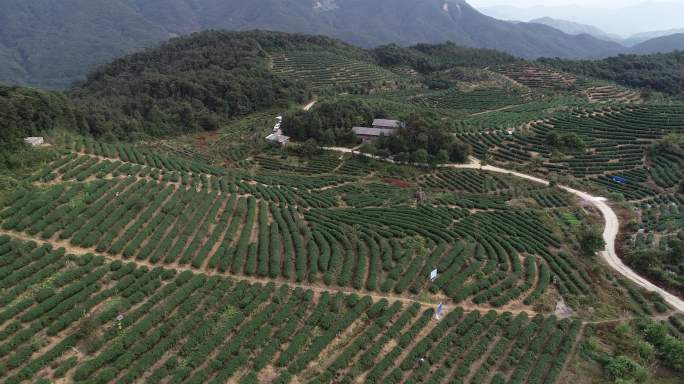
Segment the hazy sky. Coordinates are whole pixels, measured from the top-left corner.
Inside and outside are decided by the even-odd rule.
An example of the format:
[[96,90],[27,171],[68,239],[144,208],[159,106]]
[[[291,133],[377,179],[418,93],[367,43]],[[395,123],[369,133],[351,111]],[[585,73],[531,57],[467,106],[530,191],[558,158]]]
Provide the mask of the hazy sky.
[[636,33],[652,31],[678,29],[684,28],[684,0],[468,0],[468,2],[488,15],[499,19],[527,21],[545,16],[587,24],[600,28],[609,33],[618,34],[625,37]]

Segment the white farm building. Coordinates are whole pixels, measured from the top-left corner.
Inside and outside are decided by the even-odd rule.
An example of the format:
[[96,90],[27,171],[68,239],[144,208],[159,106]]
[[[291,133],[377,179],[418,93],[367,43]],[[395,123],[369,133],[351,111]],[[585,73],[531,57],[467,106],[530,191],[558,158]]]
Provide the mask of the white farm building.
[[24,137],[24,142],[32,146],[39,146],[44,144],[44,138],[42,137],[26,137],[25,139]]

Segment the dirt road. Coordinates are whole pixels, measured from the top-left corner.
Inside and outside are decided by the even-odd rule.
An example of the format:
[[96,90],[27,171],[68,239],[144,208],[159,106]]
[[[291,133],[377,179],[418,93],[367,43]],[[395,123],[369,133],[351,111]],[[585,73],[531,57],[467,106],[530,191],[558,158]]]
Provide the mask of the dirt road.
[[[588,193],[565,186],[560,185],[560,188],[580,198],[596,207],[601,213],[605,222],[603,237],[606,244],[606,248],[598,253],[602,259],[612,268],[625,277],[639,286],[649,291],[659,293],[669,305],[677,311],[684,313],[684,301],[678,297],[657,286],[638,274],[633,270],[622,262],[615,250],[615,243],[619,229],[619,221],[617,215],[609,205],[606,198],[593,196]],[[507,174],[532,181],[540,184],[549,185],[549,181],[529,175],[510,170],[489,165],[482,166],[478,159],[472,158],[470,163],[462,164],[448,164],[441,166],[444,167],[466,169],[482,169],[487,171]],[[353,151],[348,148],[331,147],[325,149],[349,153]],[[377,156],[365,155],[376,159]]]
[[[609,266],[628,279],[649,291],[659,293],[671,307],[680,312],[684,312],[684,301],[676,296],[657,286],[638,274],[633,270],[622,262],[615,250],[615,243],[618,233],[620,224],[617,216],[615,212],[609,205],[606,198],[594,196],[582,191],[577,190],[566,186],[558,186],[562,189],[570,193],[595,206],[601,213],[604,219],[605,223],[603,234],[603,238],[606,244],[606,248],[598,253]],[[550,184],[547,180],[493,166],[485,166],[481,168],[488,171],[508,174],[546,185]],[[479,162],[475,160],[469,164],[466,164],[464,168],[479,168]]]

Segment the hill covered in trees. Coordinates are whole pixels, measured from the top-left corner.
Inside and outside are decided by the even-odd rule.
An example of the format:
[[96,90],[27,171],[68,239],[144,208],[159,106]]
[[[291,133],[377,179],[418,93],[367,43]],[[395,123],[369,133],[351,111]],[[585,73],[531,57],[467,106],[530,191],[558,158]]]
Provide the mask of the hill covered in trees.
[[651,39],[636,45],[632,48],[631,52],[635,54],[646,54],[665,53],[684,50],[684,33],[676,33],[669,35],[663,36]]
[[87,114],[90,131],[95,135],[113,134],[118,137],[130,137],[138,135],[158,135],[184,133],[200,130],[215,130],[221,121],[273,106],[306,101],[308,88],[303,84],[273,75],[268,66],[268,50],[302,48],[312,46],[325,47],[333,50],[337,47],[343,47],[339,42],[326,38],[263,32],[204,32],[184,38],[174,39],[153,50],[135,54],[119,59],[89,75],[87,79],[72,89],[70,94],[78,106]]
[[485,16],[462,0],[324,0],[239,0],[227,1],[205,0],[80,0],[58,1],[36,0],[30,1],[0,0],[0,82],[65,89],[74,80],[81,79],[93,69],[127,53],[136,52],[173,37],[210,29],[244,30],[261,29],[332,36],[353,44],[369,48],[392,43],[407,46],[419,43],[440,43],[451,41],[463,46],[496,49],[530,59],[542,56],[572,58],[587,58],[604,57],[625,51],[624,47],[589,36],[572,36],[545,25],[530,23],[512,23]]
[[371,52],[376,59],[379,65],[392,67],[397,66],[405,66],[410,67],[422,73],[427,73],[451,68],[456,66],[465,67],[484,67],[495,66],[509,63],[520,60],[513,56],[499,51],[488,49],[479,49],[460,46],[451,42],[439,44],[419,44],[409,47],[404,47],[394,44],[385,45],[375,48]]
[[20,87],[0,85],[0,168],[5,167],[12,168],[15,164],[25,160],[19,154],[24,147],[23,138],[29,136],[41,136],[49,133],[57,129],[67,129],[83,132],[87,131],[87,125],[82,114],[63,93],[44,91]]
[[[391,78],[394,83],[403,81],[402,77],[387,70],[396,67],[411,67],[425,74],[456,65],[482,67],[515,61],[515,57],[495,51],[460,47],[452,43],[433,45],[422,44],[414,47],[384,46],[370,52],[329,37],[259,31],[235,32],[208,31],[170,40],[156,48],[123,57],[91,73],[84,81],[76,83],[67,93],[42,91],[17,87],[3,87],[4,116],[3,121],[16,138],[38,133],[37,126],[48,131],[55,125],[100,137],[126,139],[172,135],[201,131],[212,131],[232,119],[269,108],[304,102],[323,87],[338,86],[354,72],[364,72],[344,89],[365,92]],[[34,105],[38,113],[19,113],[16,109]],[[18,102],[28,95],[42,103]],[[317,63],[326,62],[327,71],[321,72]],[[303,60],[312,68],[302,70]],[[66,123],[61,114],[67,114],[70,120]]]
[[[684,154],[679,135],[684,132],[684,105],[660,96],[642,100],[636,92],[496,52],[445,44],[404,47],[393,45],[369,51],[326,37],[258,31],[197,33],[118,60],[94,72],[67,94],[14,87],[0,87],[0,125],[7,167],[0,164],[0,376],[5,383],[97,383],[170,382],[301,383],[306,382],[443,383],[681,382],[684,365],[684,316],[677,301],[638,288],[595,253],[614,242],[610,232],[604,241],[598,223],[612,223],[603,203],[578,191],[620,202],[620,235],[614,245],[634,268],[680,296],[683,283]],[[377,117],[406,122],[392,134],[361,145],[349,127],[369,124]],[[283,147],[268,146],[264,140],[279,115],[291,143]],[[26,135],[45,135],[48,145],[35,147],[20,144]],[[342,2],[322,0],[320,13]],[[482,161],[455,166],[470,154]],[[159,7],[163,3],[150,0],[128,3]],[[535,182],[521,173],[549,180],[549,185]]]
[[21,87],[0,85],[0,114],[3,128],[0,132],[2,144],[12,144],[18,142],[23,137],[40,135],[58,128],[83,128],[83,118],[66,95],[59,92],[53,92]]
[[276,106],[284,107],[292,103],[303,103],[323,88],[337,87],[346,92],[371,92],[376,88],[394,86],[409,79],[388,70],[398,67],[411,67],[422,73],[429,73],[457,66],[482,68],[517,61],[514,57],[497,51],[461,47],[451,43],[433,45],[423,44],[407,48],[391,45],[368,51],[329,37],[261,31],[236,32],[208,31],[170,40],[157,48],[123,57],[90,74],[85,81],[77,83],[68,93],[87,118],[88,129],[95,136],[108,135],[121,138],[175,134],[215,129],[230,119]]
[[0,53],[0,82],[62,89],[68,87],[73,80],[81,78],[98,66],[106,63],[117,57],[152,46],[170,37],[168,31],[117,0],[22,1],[18,0],[0,0]]
[[[392,89],[418,86],[439,89],[451,82],[441,74],[456,67],[464,71],[481,71],[521,62],[513,56],[493,50],[469,48],[450,43],[405,47],[391,45],[365,50],[328,37],[261,31],[232,32],[208,31],[170,40],[156,48],[123,57],[93,72],[82,82],[76,83],[66,95],[59,93],[43,93],[67,103],[79,120],[70,127],[97,137],[132,139],[215,130],[233,119],[270,108],[303,103],[315,94],[335,86],[338,91],[367,94]],[[628,86],[649,88],[674,95],[682,93],[682,52],[664,55],[640,56],[621,56],[601,61],[568,61],[557,59],[544,59],[543,63],[587,77],[612,80]],[[329,134],[323,139],[321,130],[317,128],[316,139],[322,142],[345,141],[344,133]],[[309,123],[298,128],[321,125],[310,116],[300,116]],[[433,96],[443,99],[456,97],[451,94]],[[380,109],[389,114],[394,114],[385,105]],[[416,71],[413,75],[402,72],[408,69]],[[424,97],[411,101],[418,104]],[[493,97],[489,89],[486,97]],[[366,120],[377,116],[367,115]]]
[[684,98],[684,51],[672,52],[674,53],[646,55],[621,55],[601,60],[593,61],[586,60],[582,61],[563,60],[558,58],[552,59],[540,59],[541,62],[562,70],[584,76],[612,81],[622,85],[638,88],[647,88],[679,98]]

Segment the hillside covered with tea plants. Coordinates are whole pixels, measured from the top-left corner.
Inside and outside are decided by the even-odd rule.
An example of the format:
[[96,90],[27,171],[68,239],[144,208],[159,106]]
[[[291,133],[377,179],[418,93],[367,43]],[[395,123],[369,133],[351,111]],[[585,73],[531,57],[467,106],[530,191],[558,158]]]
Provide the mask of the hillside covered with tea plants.
[[[684,297],[684,184],[684,105],[663,94],[623,86],[489,50],[477,50],[446,44],[360,49],[326,37],[263,32],[214,32],[177,38],[152,50],[119,59],[96,71],[65,94],[13,87],[0,88],[0,114],[5,162],[0,177],[0,382],[8,383],[595,383],[680,382],[684,377],[684,317],[673,298],[645,289],[605,260],[613,244],[618,259],[674,297]],[[374,119],[395,119],[405,122],[396,134],[365,142],[351,132],[352,126],[369,126]],[[617,217],[615,244],[604,243],[608,219],[596,201],[604,202]],[[276,128],[292,138],[285,147],[270,146],[265,139]],[[35,148],[22,143],[25,136],[44,136],[46,143]]]

